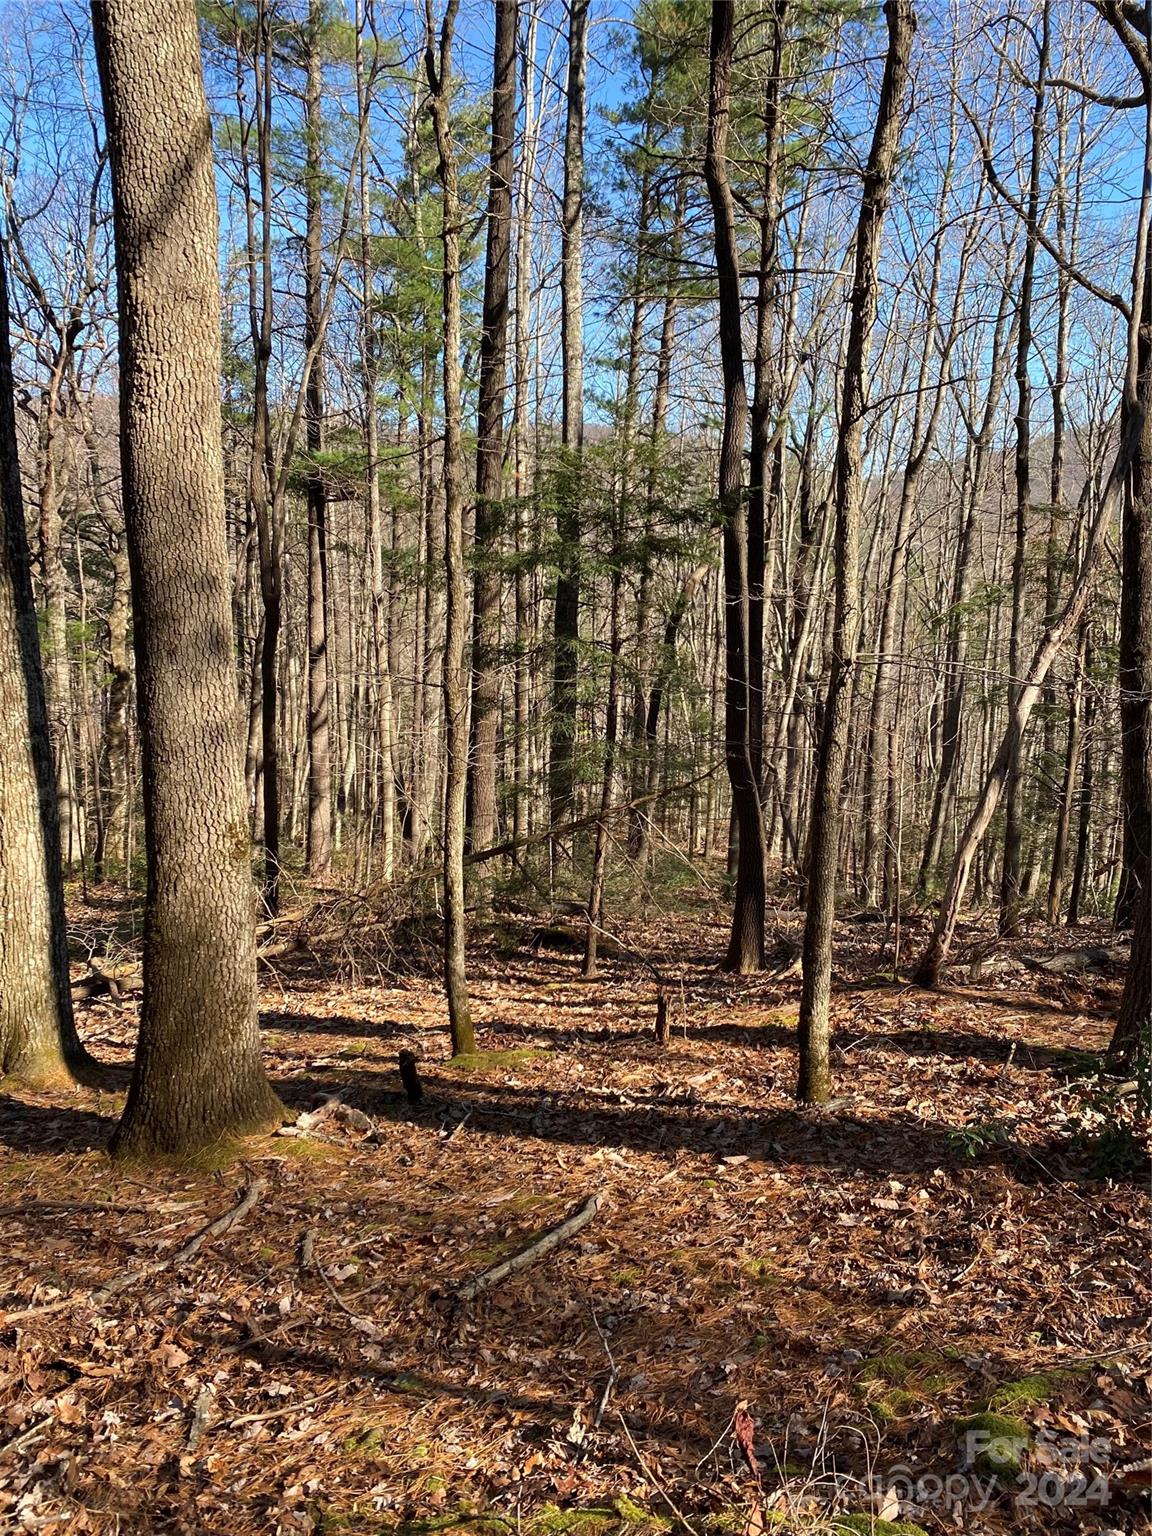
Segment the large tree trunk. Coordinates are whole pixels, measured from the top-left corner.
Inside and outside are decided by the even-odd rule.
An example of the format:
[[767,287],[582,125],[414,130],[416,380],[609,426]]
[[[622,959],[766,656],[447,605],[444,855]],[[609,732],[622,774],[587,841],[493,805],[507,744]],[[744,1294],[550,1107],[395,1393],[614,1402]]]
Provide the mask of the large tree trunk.
[[584,433],[583,388],[583,312],[582,279],[584,139],[589,0],[570,0],[562,213],[561,283],[563,375],[561,461],[557,491],[557,532],[559,548],[554,610],[554,672],[549,769],[550,816],[553,825],[571,817],[574,809],[581,551],[581,461]]
[[[773,472],[776,461],[776,416],[782,412],[782,360],[778,354],[776,326],[780,279],[778,253],[781,206],[780,166],[783,118],[781,91],[788,0],[774,0],[771,9],[771,38],[765,91],[762,205],[759,211],[760,243],[755,309],[755,337],[753,359],[753,390],[750,414],[750,479],[748,500],[747,557],[748,618],[746,630],[750,754],[759,789],[761,837],[765,837],[763,745],[764,727],[764,645],[766,550],[771,509],[780,503],[780,486]],[[766,845],[761,867],[766,882]],[[738,860],[737,893],[741,883]]]
[[1152,1048],[1152,695],[1152,185],[1152,128],[1149,124],[1145,145],[1145,175],[1135,262],[1123,418],[1134,438],[1133,456],[1124,488],[1122,523],[1122,583],[1120,664],[1125,885],[1118,915],[1123,920],[1125,902],[1130,907],[1133,932],[1129,970],[1110,1054],[1129,1063],[1140,1048]]
[[374,677],[369,696],[373,700],[376,756],[374,770],[379,796],[378,821],[383,880],[392,880],[395,864],[396,788],[394,762],[394,705],[388,619],[389,593],[384,570],[380,485],[380,458],[378,404],[379,369],[376,338],[375,281],[371,231],[372,213],[368,120],[370,108],[369,82],[364,63],[365,0],[358,0],[356,66],[357,98],[361,135],[359,175],[361,314],[361,366],[365,436],[366,503]]
[[431,0],[426,0],[426,66],[442,196],[444,362],[443,367],[444,430],[443,468],[446,623],[443,671],[446,741],[446,777],[444,797],[443,861],[445,985],[454,1055],[469,1054],[475,1049],[465,967],[466,921],[464,871],[469,689],[465,651],[468,631],[467,586],[463,552],[463,450],[461,432],[462,411],[460,209],[457,161],[450,120],[451,48],[459,0],[448,0],[437,47],[434,39]]
[[273,55],[270,23],[263,0],[257,0],[253,58],[255,95],[254,118],[257,137],[257,171],[260,193],[258,224],[247,152],[243,157],[247,235],[249,318],[254,363],[251,448],[248,491],[252,520],[257,531],[262,613],[260,628],[259,684],[261,736],[260,748],[263,863],[262,896],[269,915],[276,916],[280,903],[281,759],[280,640],[283,609],[283,509],[275,485],[268,377],[273,345],[272,200],[272,84]]
[[1117,1021],[1108,1053],[1118,1064],[1130,1065],[1142,1048],[1146,1053],[1152,1040],[1152,886],[1146,883],[1137,892],[1128,973]]
[[108,681],[98,771],[100,813],[93,857],[93,879],[103,881],[111,863],[119,866],[126,877],[125,838],[128,813],[127,783],[128,767],[128,706],[131,684],[129,643],[130,577],[126,539],[122,524],[122,512],[118,499],[110,495],[103,476],[96,430],[89,412],[84,421],[84,438],[92,499],[107,532],[110,579],[107,610]]
[[71,1004],[56,788],[20,478],[15,417],[6,269],[0,244],[0,624],[0,890],[0,1072],[40,1085],[82,1074],[89,1063],[76,1035]]
[[513,415],[516,572],[514,582],[515,625],[513,839],[518,845],[529,831],[530,787],[531,709],[532,688],[529,654],[533,639],[533,626],[529,600],[527,501],[529,490],[529,410],[532,241],[537,133],[537,113],[535,81],[538,16],[536,5],[530,5],[522,53],[522,120],[516,206],[516,268],[514,334],[514,392]]
[[800,1059],[797,1098],[802,1103],[826,1103],[831,1093],[829,1056],[831,968],[843,777],[860,621],[859,564],[860,509],[863,496],[862,449],[863,418],[867,403],[869,351],[879,295],[878,262],[883,224],[900,136],[904,94],[916,21],[909,0],[887,0],[888,45],[875,127],[867,165],[855,241],[855,259],[835,470],[835,608],[830,675],[819,740],[810,827],[799,1032]]
[[62,352],[55,358],[49,382],[42,392],[38,420],[38,523],[40,571],[45,623],[44,636],[48,717],[64,866],[71,868],[83,858],[83,822],[77,796],[74,747],[72,686],[67,631],[67,578],[63,558],[63,525],[60,507],[59,463],[60,391],[68,357]]
[[[1024,658],[1024,617],[1028,521],[1031,508],[1031,383],[1029,371],[1032,346],[1032,308],[1037,245],[1036,229],[1039,212],[1049,45],[1050,4],[1045,0],[1038,46],[1037,74],[1031,122],[1031,144],[1027,199],[1027,233],[1020,289],[1015,371],[1017,398],[1014,468],[1015,494],[1015,531],[1012,577],[1012,604],[1009,655],[1009,712],[1023,683],[1021,675]],[[1004,852],[1000,893],[999,931],[1009,937],[1019,933],[1023,836],[1023,739],[1015,745],[1008,766],[1005,790]]]
[[[671,674],[676,636],[683,613],[678,615],[669,641],[666,625],[664,650],[660,654],[646,697],[643,684],[652,664],[647,633],[651,617],[652,551],[645,547],[638,586],[636,621],[638,660],[631,733],[632,775],[632,800],[646,798],[655,787],[659,770],[657,739],[665,684]],[[644,528],[647,541],[655,530],[656,507],[660,488],[659,463],[666,428],[671,385],[671,370],[677,306],[674,280],[664,295],[653,391],[651,420],[648,435],[649,461],[645,499]],[[652,802],[648,800],[644,807],[634,807],[630,816],[628,855],[639,865],[646,863],[650,844]],[[673,225],[668,242],[668,262],[673,273],[681,259],[688,179],[682,175],[677,179],[673,213]],[[693,583],[693,594],[703,576]]]
[[472,847],[486,848],[496,841],[496,799],[501,589],[500,541],[503,533],[503,452],[508,308],[511,264],[512,183],[516,118],[516,62],[517,0],[494,0],[495,29],[486,252],[477,416],[475,555],[469,831]]
[[97,881],[104,879],[111,862],[121,866],[123,875],[125,825],[128,812],[127,797],[127,710],[131,681],[128,635],[130,600],[130,580],[126,542],[123,534],[115,534],[111,557],[111,584],[107,614],[109,658],[109,681],[100,764],[100,790],[103,800],[103,811],[93,861],[93,874]]
[[1142,284],[1137,285],[1137,298],[1142,294],[1134,367],[1137,383],[1125,403],[1125,416],[1141,420],[1140,436],[1124,497],[1121,532],[1122,566],[1119,661],[1123,838],[1123,870],[1114,919],[1118,929],[1134,923],[1141,894],[1152,880],[1152,608],[1152,238],[1150,234]]
[[610,663],[607,689],[605,735],[598,818],[596,824],[585,949],[582,971],[584,978],[591,979],[597,975],[599,935],[602,927],[610,815],[612,806],[619,707],[619,660],[621,648],[620,620],[622,581],[617,545],[613,552],[614,560],[610,604]]
[[325,477],[319,461],[325,441],[325,374],[322,353],[324,322],[322,288],[323,199],[322,128],[321,7],[317,0],[308,0],[305,105],[306,162],[305,167],[306,229],[305,233],[304,344],[311,361],[305,389],[305,433],[309,465],[307,481],[308,563],[308,783],[307,870],[312,877],[328,874],[332,859],[332,782],[328,644],[327,495]]
[[752,655],[763,653],[752,639],[753,599],[750,582],[748,513],[742,466],[749,415],[741,332],[741,286],[735,210],[727,163],[735,16],[732,0],[714,0],[711,16],[708,127],[704,171],[712,211],[719,294],[719,330],[724,392],[724,408],[718,489],[723,528],[725,639],[725,759],[732,792],[733,820],[738,830],[738,857],[733,917],[725,968],[743,974],[762,969],[764,961],[765,862],[766,851],[753,701],[760,699],[762,680],[752,674]]
[[250,858],[233,662],[220,417],[221,350],[216,207],[209,118],[203,92],[196,13],[192,0],[94,0],[93,20],[111,161],[119,300],[121,427],[125,515],[133,582],[138,698],[144,777],[148,884],[144,940],[144,988],[135,1071],[113,1149],[120,1155],[185,1154],[226,1135],[268,1128],[281,1110],[262,1070],[256,1012],[255,948]]

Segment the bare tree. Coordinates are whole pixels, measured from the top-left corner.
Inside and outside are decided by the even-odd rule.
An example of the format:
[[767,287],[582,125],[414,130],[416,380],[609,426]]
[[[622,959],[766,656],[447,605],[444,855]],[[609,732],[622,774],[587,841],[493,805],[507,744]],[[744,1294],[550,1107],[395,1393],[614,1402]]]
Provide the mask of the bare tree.
[[447,588],[443,680],[446,727],[446,773],[444,795],[444,973],[453,1051],[459,1056],[475,1050],[465,965],[466,929],[464,868],[469,696],[466,650],[468,630],[468,594],[463,549],[463,483],[461,332],[461,220],[458,165],[451,124],[452,47],[459,0],[448,0],[437,41],[431,0],[425,0],[425,68],[429,90],[429,106],[436,138],[442,207],[444,365],[443,369],[444,441],[443,456],[444,548]]
[[0,831],[0,1071],[37,1085],[88,1074],[91,1065],[77,1037],[72,1013],[56,790],[19,472],[5,252],[0,245],[0,633]]
[[562,209],[561,293],[562,399],[561,459],[557,490],[557,534],[559,547],[554,609],[554,670],[549,771],[551,818],[554,824],[571,814],[575,789],[575,769],[581,557],[581,460],[584,437],[583,361],[583,223],[587,48],[589,0],[569,0],[568,54]]
[[910,0],[889,0],[885,7],[888,42],[875,126],[866,168],[856,236],[848,338],[843,375],[835,473],[835,610],[830,677],[824,705],[811,812],[799,1030],[800,1058],[797,1097],[802,1103],[822,1103],[830,1097],[829,1022],[833,930],[842,787],[850,721],[851,687],[856,662],[860,621],[859,558],[863,421],[868,399],[869,352],[878,303],[878,264],[883,226],[900,138],[905,90],[916,23]]
[[501,567],[504,420],[507,368],[508,311],[511,267],[512,184],[516,117],[516,68],[517,0],[494,0],[495,28],[486,251],[477,418],[475,552],[469,829],[473,847],[484,848],[496,840],[497,737],[499,722]]
[[743,974],[761,969],[764,961],[765,862],[766,849],[757,746],[757,711],[763,680],[754,675],[754,657],[763,653],[752,632],[759,610],[754,603],[750,575],[748,507],[743,478],[743,461],[749,416],[742,341],[740,270],[735,207],[727,161],[734,49],[735,7],[729,0],[714,0],[711,15],[707,146],[704,167],[712,214],[719,293],[719,329],[724,392],[724,414],[718,486],[723,528],[725,619],[725,755],[739,840],[735,902],[725,968]]
[[323,187],[322,46],[323,10],[319,0],[310,0],[304,30],[305,99],[304,103],[306,228],[304,242],[304,344],[311,360],[305,384],[305,440],[309,461],[307,482],[308,552],[308,789],[307,866],[310,876],[324,876],[331,868],[333,833],[329,635],[328,630],[328,536],[327,485],[320,458],[324,450],[326,400],[324,358],[325,327],[323,285]]

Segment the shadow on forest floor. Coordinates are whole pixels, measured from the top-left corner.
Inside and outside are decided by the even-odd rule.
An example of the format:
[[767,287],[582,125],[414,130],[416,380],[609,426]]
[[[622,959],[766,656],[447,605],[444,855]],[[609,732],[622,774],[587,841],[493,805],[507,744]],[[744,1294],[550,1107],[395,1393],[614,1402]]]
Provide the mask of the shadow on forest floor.
[[863,1113],[868,1101],[839,1100],[827,1110],[750,1109],[698,1096],[679,1103],[669,1100],[678,1091],[673,1083],[656,1092],[638,1089],[625,1095],[581,1086],[575,1094],[482,1079],[454,1069],[441,1072],[425,1061],[423,1067],[426,1099],[419,1107],[407,1104],[393,1071],[362,1068],[342,1080],[294,1075],[277,1079],[276,1087],[287,1106],[303,1111],[336,1091],[346,1102],[379,1120],[450,1129],[466,1117],[470,1131],[574,1146],[671,1155],[681,1151],[717,1158],[746,1158],[781,1167],[818,1168],[877,1176],[924,1177],[936,1169],[1000,1166],[1022,1183],[1096,1183],[1099,1178],[1058,1139],[1017,1140],[1010,1120],[974,1155],[966,1154],[955,1126],[925,1120],[907,1109],[878,1115]]
[[64,1153],[79,1153],[104,1150],[119,1116],[118,1104],[107,1113],[38,1102],[0,1094],[0,1145],[18,1153],[54,1156]]
[[[1068,1147],[1052,1140],[1028,1145],[1013,1139],[1006,1123],[1005,1139],[968,1158],[960,1153],[955,1130],[903,1110],[878,1115],[858,1112],[851,1100],[840,1100],[830,1111],[747,1109],[697,1095],[681,1103],[668,1101],[677,1088],[621,1094],[583,1086],[575,1095],[493,1081],[424,1063],[425,1103],[415,1107],[406,1102],[393,1071],[361,1067],[345,1073],[276,1075],[273,1083],[289,1111],[299,1112],[334,1093],[379,1121],[451,1128],[466,1116],[471,1131],[573,1146],[671,1154],[681,1151],[716,1157],[746,1157],[775,1166],[820,1168],[882,1176],[918,1176],[940,1167],[1002,1166],[1021,1182],[1095,1182],[1089,1171],[1068,1157]],[[0,1144],[18,1153],[54,1155],[103,1150],[120,1112],[64,1107],[4,1095],[0,1097]]]
[[[833,1031],[832,1049],[847,1052],[865,1044],[874,1049],[900,1052],[909,1057],[927,1056],[1001,1063],[1013,1060],[1023,1067],[1036,1071],[1074,1072],[1099,1054],[1090,1048],[1057,1047],[1008,1036],[997,1038],[977,1032],[927,1027],[862,1030],[850,1025]],[[600,1043],[634,1048],[652,1044],[651,1023],[596,1025],[547,1025],[499,1020],[481,1032],[559,1051],[572,1051]],[[265,1032],[369,1039],[384,1045],[420,1046],[423,1032],[395,1019],[379,1021],[342,1015],[271,1012],[262,1017]],[[762,1049],[789,1048],[796,1045],[796,1027],[774,1023],[681,1025],[673,1024],[672,1040],[689,1040]],[[786,1011],[783,1006],[766,1010],[774,1014]],[[1012,1011],[1027,1011],[1013,1002]]]

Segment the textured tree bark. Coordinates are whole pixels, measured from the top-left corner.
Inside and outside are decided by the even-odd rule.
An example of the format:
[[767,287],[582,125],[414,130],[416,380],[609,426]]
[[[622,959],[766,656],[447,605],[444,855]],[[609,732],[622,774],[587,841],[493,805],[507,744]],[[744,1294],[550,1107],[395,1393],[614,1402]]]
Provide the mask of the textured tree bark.
[[472,847],[486,847],[496,840],[496,791],[500,680],[499,657],[502,582],[500,541],[503,535],[503,455],[508,317],[511,262],[512,184],[516,122],[516,62],[517,0],[494,0],[495,30],[485,273],[477,413],[476,498],[470,778],[468,829]]
[[309,876],[322,877],[331,870],[333,843],[331,732],[329,693],[327,488],[319,457],[323,453],[325,436],[325,374],[322,350],[324,326],[322,287],[323,198],[321,29],[323,12],[318,0],[309,0],[306,41],[305,131],[306,139],[305,190],[306,211],[304,304],[305,308],[304,343],[311,360],[305,391],[305,436],[309,465],[307,481],[308,557],[308,787],[307,866]]
[[444,961],[446,994],[454,1055],[469,1054],[475,1049],[465,966],[466,921],[464,872],[469,690],[465,651],[468,629],[467,586],[463,552],[463,448],[460,429],[462,412],[460,209],[457,160],[450,119],[451,50],[459,0],[448,0],[437,44],[435,40],[431,0],[426,0],[425,68],[430,91],[429,104],[436,139],[442,208],[444,358],[443,365],[444,439],[443,459],[444,551],[447,587],[443,679],[446,738],[446,770],[443,829]]
[[0,1072],[39,1085],[86,1075],[91,1065],[76,1036],[71,1004],[56,787],[21,488],[15,416],[6,269],[0,245],[0,623],[0,887]]
[[111,161],[119,303],[121,430],[125,515],[133,584],[138,700],[143,766],[148,885],[144,940],[144,988],[137,1056],[126,1108],[112,1145],[119,1156],[184,1154],[229,1135],[268,1128],[280,1118],[280,1106],[262,1071],[257,1021],[252,883],[233,663],[220,418],[221,351],[216,208],[209,119],[203,91],[196,14],[192,0],[94,0],[92,15]]
[[513,404],[510,423],[513,434],[513,485],[516,495],[516,568],[515,591],[516,654],[513,711],[515,734],[511,836],[516,843],[528,834],[528,816],[530,812],[531,680],[528,659],[533,631],[528,594],[529,583],[526,556],[529,547],[527,521],[528,469],[528,384],[530,377],[531,269],[531,228],[533,224],[533,192],[536,182],[536,37],[539,27],[538,8],[528,4],[528,20],[521,52],[521,158],[516,176],[516,312],[513,333]]
[[[1037,245],[1036,228],[1039,211],[1050,31],[1050,4],[1044,0],[1038,45],[1037,78],[1033,101],[1026,219],[1027,229],[1019,299],[1015,375],[1017,400],[1014,465],[1015,493],[1015,530],[1012,575],[1012,607],[1009,652],[1009,712],[1013,709],[1016,696],[1023,685],[1024,617],[1028,520],[1031,507],[1031,384],[1029,370],[1032,347],[1032,307]],[[1023,841],[1023,740],[1013,750],[1006,777],[1004,848],[1000,893],[999,930],[1004,936],[1017,936],[1020,926],[1021,876]]]
[[832,947],[843,777],[860,621],[859,560],[860,507],[863,495],[862,454],[863,419],[868,397],[869,350],[878,302],[878,265],[884,217],[892,185],[915,22],[910,0],[889,0],[885,7],[888,43],[875,127],[866,169],[855,243],[855,259],[835,470],[835,608],[830,675],[817,751],[817,772],[811,811],[799,1029],[800,1058],[797,1097],[801,1103],[825,1103],[832,1093],[829,1054]]
[[62,375],[69,361],[63,351],[56,358],[48,384],[41,393],[38,427],[38,526],[40,567],[45,619],[46,684],[49,728],[55,775],[62,857],[67,868],[79,863],[83,855],[83,825],[77,798],[72,724],[73,714],[71,671],[67,637],[67,582],[62,551],[63,529],[57,459]]
[[361,317],[361,366],[365,428],[365,465],[374,677],[372,691],[377,757],[374,771],[379,793],[378,821],[383,879],[392,880],[395,864],[396,789],[394,763],[394,704],[388,618],[389,594],[384,572],[380,485],[380,463],[378,401],[379,370],[376,344],[375,281],[371,234],[372,215],[369,138],[367,131],[370,97],[363,55],[364,0],[358,0],[356,66],[358,110],[362,140],[359,165]]
[[766,848],[752,701],[760,696],[761,681],[752,676],[752,593],[750,589],[748,509],[743,482],[743,459],[749,415],[742,344],[740,271],[734,202],[728,174],[727,154],[734,41],[734,7],[729,0],[714,0],[711,14],[708,125],[704,170],[712,212],[719,292],[719,326],[724,392],[724,408],[718,488],[723,527],[725,658],[725,758],[732,791],[733,821],[737,831],[737,869],[733,917],[725,968],[743,975],[762,969],[764,961],[764,915],[766,899]]
[[526,504],[529,490],[529,424],[531,261],[537,133],[537,115],[535,81],[538,14],[536,6],[530,3],[522,54],[522,120],[516,206],[516,266],[514,336],[514,393],[513,409],[516,572],[514,582],[515,645],[514,686],[514,769],[513,842],[518,842],[528,834],[530,805],[531,685],[529,654],[533,637],[532,616],[529,609],[529,575],[525,558],[529,545]]
[[1123,843],[1123,872],[1114,915],[1115,927],[1122,928],[1134,923],[1141,892],[1152,882],[1152,608],[1152,239],[1150,235],[1144,272],[1135,364],[1136,390],[1130,391],[1124,414],[1142,419],[1139,445],[1125,491],[1121,529],[1122,577],[1119,661]]
[[1062,908],[1067,855],[1081,751],[1085,662],[1088,639],[1087,626],[1082,619],[1069,701],[1067,733],[1062,786],[1058,806],[1046,907],[1047,921],[1053,925],[1059,923]]
[[89,412],[84,420],[84,438],[92,500],[106,528],[109,542],[110,585],[107,612],[108,680],[103,733],[98,766],[98,798],[101,810],[93,853],[93,879],[103,881],[111,864],[119,865],[126,877],[125,839],[128,810],[127,795],[128,751],[128,703],[131,685],[129,644],[130,578],[126,539],[118,500],[110,496],[102,474],[96,430]]
[[264,0],[257,0],[253,50],[259,195],[259,232],[245,139],[243,159],[248,252],[249,320],[254,363],[251,448],[248,492],[251,515],[257,531],[262,615],[259,632],[260,766],[263,860],[262,897],[268,914],[275,917],[280,905],[281,757],[280,642],[283,608],[283,509],[276,494],[268,382],[273,343],[272,198],[272,85],[273,53],[270,24]]
[[582,253],[585,107],[589,0],[570,0],[562,213],[561,277],[563,381],[561,461],[557,497],[557,531],[559,550],[554,609],[554,674],[549,766],[550,818],[556,824],[570,816],[574,808],[581,552],[581,457],[584,437]]
[[613,570],[610,605],[610,665],[607,689],[604,751],[599,802],[599,817],[596,823],[585,948],[582,975],[589,980],[597,975],[598,964],[598,943],[603,920],[604,895],[609,835],[608,831],[613,795],[619,708],[619,661],[622,642],[620,628],[622,573],[617,557]]
[[[1088,877],[1091,843],[1092,814],[1094,794],[1094,746],[1095,706],[1093,694],[1089,688],[1086,692],[1083,705],[1083,744],[1081,754],[1082,763],[1076,801],[1077,825],[1076,848],[1065,925],[1072,927],[1078,924]],[[1089,624],[1084,661],[1085,674],[1090,677],[1094,659],[1091,628]]]
[[1109,1056],[1122,1065],[1131,1065],[1142,1047],[1147,1052],[1152,1035],[1152,887],[1146,883],[1137,891],[1128,973],[1115,1029],[1109,1048]]
[[[674,659],[667,651],[667,626],[665,632],[665,649],[656,662],[656,677],[650,676],[652,662],[647,637],[651,613],[652,562],[646,549],[639,580],[636,606],[637,674],[631,726],[632,796],[634,800],[654,789],[659,770],[656,747],[664,687],[659,684],[666,663],[669,677]],[[666,431],[671,385],[671,369],[677,308],[673,284],[664,295],[652,399],[652,413],[648,436],[650,462],[646,488],[644,522],[646,534],[653,532],[659,485],[659,451]],[[673,212],[673,224],[668,243],[668,259],[673,271],[681,259],[688,177],[677,178]],[[628,856],[642,867],[648,856],[652,822],[649,814],[637,809],[630,818]],[[650,680],[647,698],[643,687],[646,676]]]
[[107,614],[110,674],[101,760],[101,792],[104,802],[102,818],[93,858],[93,874],[97,882],[105,878],[110,862],[123,866],[125,825],[127,812],[127,708],[131,682],[128,636],[130,600],[130,577],[125,537],[116,534],[111,560],[112,569],[110,597]]

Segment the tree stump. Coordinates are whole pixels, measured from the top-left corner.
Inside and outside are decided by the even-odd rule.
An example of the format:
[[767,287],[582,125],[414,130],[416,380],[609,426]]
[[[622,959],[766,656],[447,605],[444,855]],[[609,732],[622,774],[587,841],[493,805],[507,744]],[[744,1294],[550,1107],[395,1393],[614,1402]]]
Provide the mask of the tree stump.
[[424,1097],[423,1085],[418,1071],[416,1054],[409,1049],[399,1051],[398,1062],[400,1076],[408,1103],[413,1105],[420,1104]]
[[665,991],[662,986],[658,991],[654,1034],[657,1042],[661,1047],[667,1047],[670,1039],[671,1022],[669,1001]]

